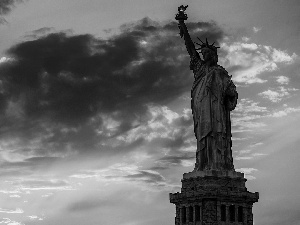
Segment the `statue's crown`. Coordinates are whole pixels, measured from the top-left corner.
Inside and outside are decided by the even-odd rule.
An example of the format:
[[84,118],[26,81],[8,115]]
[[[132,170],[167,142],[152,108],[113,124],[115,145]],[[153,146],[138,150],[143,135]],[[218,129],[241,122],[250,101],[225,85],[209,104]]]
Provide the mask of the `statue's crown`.
[[216,53],[217,53],[217,48],[221,48],[220,47],[214,46],[215,41],[214,43],[210,45],[208,42],[207,38],[206,37],[206,42],[204,43],[201,39],[197,37],[198,39],[199,40],[200,40],[202,44],[200,44],[196,42],[195,43],[201,47],[195,50],[200,50],[204,48],[208,48],[212,50]]

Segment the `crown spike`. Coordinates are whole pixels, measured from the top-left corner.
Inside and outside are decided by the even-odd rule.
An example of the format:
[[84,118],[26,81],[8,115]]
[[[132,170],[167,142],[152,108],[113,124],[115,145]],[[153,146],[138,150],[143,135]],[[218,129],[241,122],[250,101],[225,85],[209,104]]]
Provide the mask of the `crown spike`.
[[198,41],[199,39],[203,45],[205,43],[198,37],[197,36]]
[[201,41],[202,44],[200,44],[196,42],[193,42],[196,44],[200,46],[201,47],[195,50],[200,50],[204,48],[208,48],[216,52],[217,48],[221,48],[213,45],[216,43],[214,41],[213,44],[210,45],[208,42],[208,40],[209,39],[205,38],[205,43],[198,37],[196,38],[200,41]]

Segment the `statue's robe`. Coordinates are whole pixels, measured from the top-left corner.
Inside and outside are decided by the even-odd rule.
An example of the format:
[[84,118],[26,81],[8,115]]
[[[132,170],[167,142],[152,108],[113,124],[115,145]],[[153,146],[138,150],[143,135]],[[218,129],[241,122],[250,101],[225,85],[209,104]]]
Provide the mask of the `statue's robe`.
[[236,105],[238,96],[236,90],[236,88],[227,72],[223,67],[218,65],[212,66],[206,65],[198,56],[192,57],[190,67],[194,74],[195,79],[193,85],[191,93],[192,100],[191,101],[194,124],[194,130],[197,141],[196,165],[195,170],[233,170],[233,163],[231,145],[231,132],[230,111],[234,109]]

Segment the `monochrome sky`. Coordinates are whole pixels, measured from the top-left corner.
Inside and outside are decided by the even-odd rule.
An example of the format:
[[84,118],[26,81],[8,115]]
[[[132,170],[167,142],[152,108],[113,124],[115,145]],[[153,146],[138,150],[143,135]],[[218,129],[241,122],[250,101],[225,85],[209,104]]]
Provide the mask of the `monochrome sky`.
[[300,224],[300,177],[299,172],[300,82],[300,2],[296,0],[200,0],[164,0],[0,0],[0,224],[11,225],[78,225],[83,224],[120,225],[133,225],[174,224],[175,208],[169,201],[169,193],[180,191],[182,174],[194,170],[196,145],[190,107],[190,92],[194,77],[189,69],[189,58],[183,40],[179,36],[177,23],[174,18],[179,5],[188,4],[187,12],[189,17],[186,23],[193,40],[208,38],[210,43],[215,42],[219,48],[219,63],[232,75],[239,94],[238,105],[232,113],[233,151],[235,169],[246,174],[248,191],[260,193],[259,201],[253,208],[255,225]]

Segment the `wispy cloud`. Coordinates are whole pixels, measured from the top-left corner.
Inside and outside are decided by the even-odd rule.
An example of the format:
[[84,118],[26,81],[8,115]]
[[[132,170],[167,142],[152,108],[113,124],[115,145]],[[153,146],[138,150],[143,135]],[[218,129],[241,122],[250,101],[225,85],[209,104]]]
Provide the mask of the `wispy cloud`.
[[233,158],[236,160],[249,160],[253,158],[252,156],[239,156],[237,157]]
[[245,131],[250,131],[257,128],[265,127],[267,125],[262,121],[259,119],[267,115],[268,111],[267,107],[263,106],[260,106],[260,103],[249,99],[241,99],[238,103],[236,108],[232,113],[232,131],[234,132]]
[[255,27],[254,25],[253,30],[254,33],[260,32],[259,31],[263,28],[259,27]]
[[270,46],[259,45],[255,43],[232,42],[226,41],[221,44],[222,50],[226,52],[226,56],[220,60],[221,64],[228,69],[229,73],[233,73],[233,78],[236,82],[241,83],[245,83],[249,84],[254,83],[263,83],[267,81],[267,80],[261,78],[260,75],[265,72],[274,71],[278,69],[280,64],[289,64],[293,63],[298,56],[294,53],[290,55],[286,52],[282,50],[274,48]]
[[288,84],[290,79],[288,77],[284,76],[278,76],[276,80],[279,84],[283,85],[284,84]]
[[0,208],[0,213],[16,214],[21,214],[25,212],[20,208],[12,209],[6,209]]
[[3,223],[3,224],[14,225],[24,225],[24,223],[19,222],[12,220],[9,218],[2,218],[2,221],[1,219],[0,224]]
[[264,91],[258,94],[264,98],[268,99],[273,102],[278,102],[285,98],[290,97],[292,92],[298,91],[300,89],[292,88],[285,88],[284,86],[280,86],[280,87],[274,90],[267,89],[269,90],[265,91]]
[[74,190],[74,187],[71,186],[68,181],[55,179],[47,179],[47,178],[42,180],[40,179],[30,179],[24,178],[22,179],[21,179],[14,181],[11,182],[13,186],[14,186],[20,191],[28,191],[47,190]]
[[282,110],[276,111],[269,115],[272,117],[279,118],[277,117],[282,117],[286,116],[291,113],[298,112],[300,111],[300,107],[295,108],[291,107],[287,107]]
[[41,221],[44,220],[44,219],[35,215],[30,215],[32,216],[26,216],[31,220],[37,220]]
[[22,196],[18,195],[11,195],[8,197],[15,198],[20,198]]
[[246,149],[239,150],[233,151],[235,152],[235,156],[234,159],[237,160],[249,160],[256,159],[259,157],[269,155],[265,153],[263,153],[264,146],[263,148],[264,143],[260,142],[255,142],[257,143],[248,143]]
[[113,165],[101,170],[94,170],[80,171],[79,173],[71,175],[70,178],[84,179],[88,179],[92,178],[105,183],[109,182],[123,184],[127,182],[134,184],[134,183],[142,185],[141,187],[142,189],[147,188],[151,188],[148,190],[155,190],[161,187],[171,186],[167,182],[165,178],[158,172],[154,170],[148,169],[141,169],[136,165],[121,163],[117,164]]

